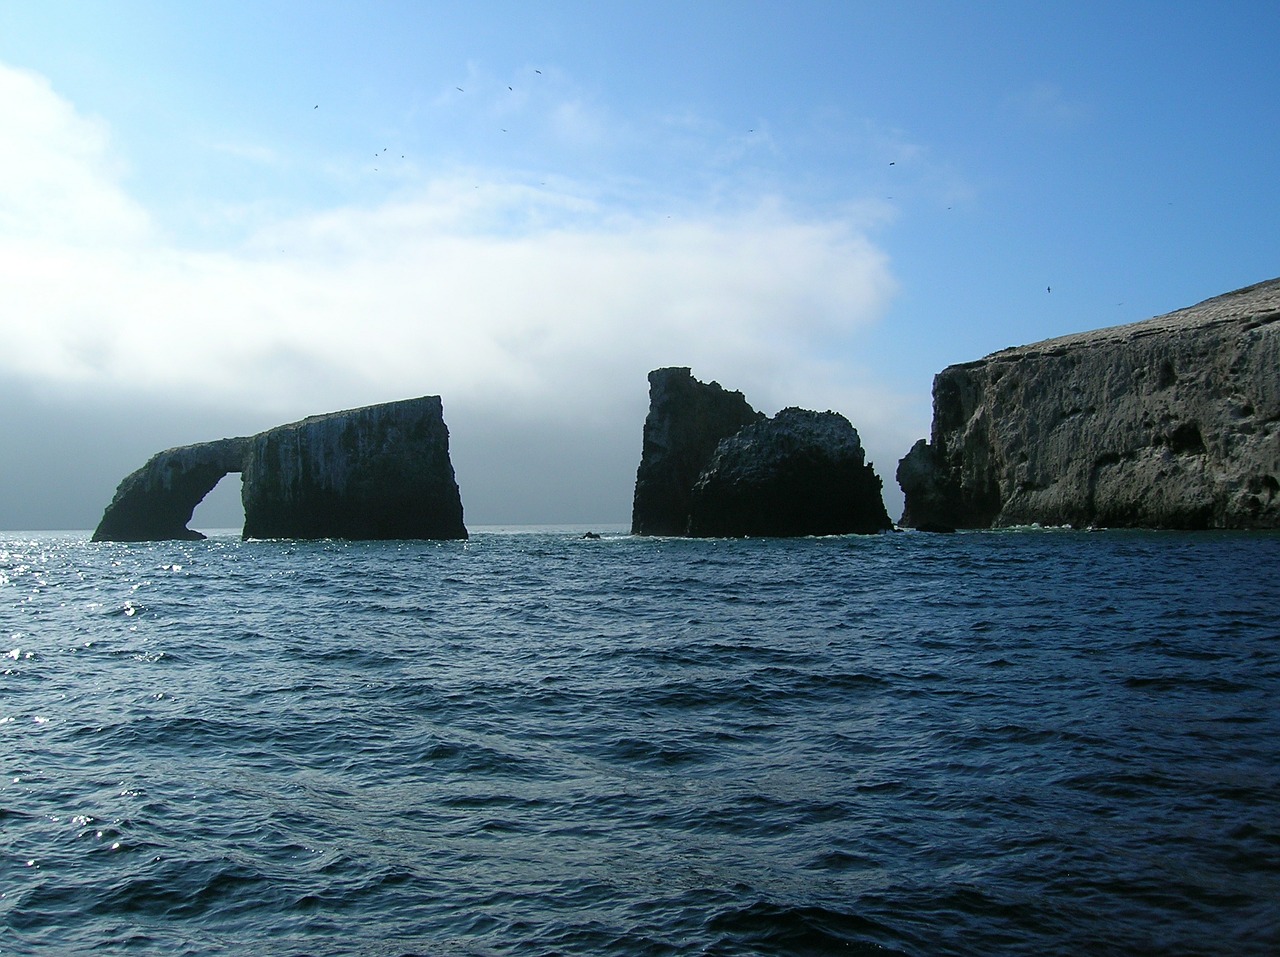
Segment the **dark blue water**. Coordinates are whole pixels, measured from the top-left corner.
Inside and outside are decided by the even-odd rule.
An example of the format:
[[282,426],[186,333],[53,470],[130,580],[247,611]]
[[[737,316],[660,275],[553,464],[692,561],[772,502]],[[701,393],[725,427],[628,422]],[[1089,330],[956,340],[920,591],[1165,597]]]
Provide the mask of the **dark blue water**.
[[480,532],[469,543],[244,543],[230,536],[199,543],[89,545],[85,535],[8,535],[0,541],[0,953],[277,954],[1272,954],[1280,939],[1280,536],[1025,532],[725,542]]

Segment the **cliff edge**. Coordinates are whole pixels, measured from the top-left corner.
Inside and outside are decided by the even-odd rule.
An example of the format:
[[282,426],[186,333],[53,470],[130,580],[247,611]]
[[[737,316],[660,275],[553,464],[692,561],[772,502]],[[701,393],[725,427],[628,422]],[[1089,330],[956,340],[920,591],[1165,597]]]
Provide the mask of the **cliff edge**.
[[896,475],[906,497],[901,525],[920,528],[974,528],[1030,524],[1111,527],[1280,529],[1280,278],[1241,289],[1160,317],[1003,350],[980,360],[949,367],[934,378],[932,439],[919,441],[900,463]]

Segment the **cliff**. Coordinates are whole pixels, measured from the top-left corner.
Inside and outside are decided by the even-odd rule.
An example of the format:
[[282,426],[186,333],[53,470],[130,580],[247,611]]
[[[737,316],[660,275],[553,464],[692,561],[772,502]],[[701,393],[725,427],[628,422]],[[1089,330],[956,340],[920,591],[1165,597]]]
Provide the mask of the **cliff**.
[[934,379],[932,439],[918,442],[898,466],[897,477],[906,497],[902,525],[917,527],[986,527],[1024,524],[1170,528],[1280,528],[1280,279],[1255,285],[1147,321],[1068,336],[998,352],[983,359],[949,367]]
[[641,462],[638,469],[633,502],[632,534],[642,535],[685,535],[688,527],[690,499],[693,486],[712,457],[720,440],[738,432],[744,426],[764,418],[747,403],[741,392],[729,392],[715,382],[707,384],[694,379],[689,368],[675,367],[655,370],[648,374],[650,406],[644,425]]
[[203,538],[186,527],[198,504],[226,473],[242,472],[246,538],[450,539],[467,537],[459,492],[448,453],[448,437],[439,396],[429,396],[308,418],[252,436],[192,445],[162,452],[122,481],[92,539],[96,541],[129,541]]
[[847,419],[831,411],[822,413],[788,407],[770,419],[751,424],[719,443],[714,456],[692,489],[688,534],[698,537],[819,535],[878,532],[893,528],[882,500],[882,482],[865,460],[859,436]]

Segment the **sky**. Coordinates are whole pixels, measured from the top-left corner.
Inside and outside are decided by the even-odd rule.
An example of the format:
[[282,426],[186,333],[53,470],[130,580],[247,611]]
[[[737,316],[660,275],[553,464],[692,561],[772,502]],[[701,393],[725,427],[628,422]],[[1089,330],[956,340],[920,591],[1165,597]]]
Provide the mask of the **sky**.
[[[651,369],[675,365],[739,391],[765,414],[790,406],[842,412],[858,430],[895,518],[902,508],[895,464],[930,428],[933,375],[1006,346],[1152,317],[1280,274],[1280,6],[1271,2],[721,2],[202,2],[0,0],[0,529],[92,529],[121,479],[163,448],[258,431],[314,414],[422,395],[441,395],[467,524],[628,523]],[[239,526],[238,482],[232,475],[198,509],[193,527]]]

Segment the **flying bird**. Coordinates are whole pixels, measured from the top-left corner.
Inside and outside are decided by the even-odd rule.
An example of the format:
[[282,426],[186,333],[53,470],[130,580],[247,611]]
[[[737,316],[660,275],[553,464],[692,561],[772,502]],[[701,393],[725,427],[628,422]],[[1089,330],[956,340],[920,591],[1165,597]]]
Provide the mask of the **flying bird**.
[[456,87],[456,89],[460,92],[466,92],[460,87]]
[[540,70],[535,70],[535,73],[541,75],[542,71]]

